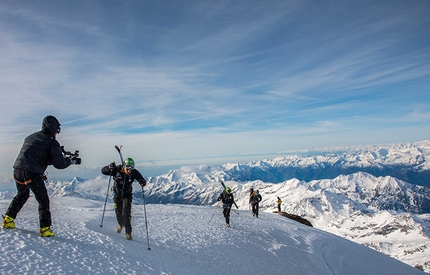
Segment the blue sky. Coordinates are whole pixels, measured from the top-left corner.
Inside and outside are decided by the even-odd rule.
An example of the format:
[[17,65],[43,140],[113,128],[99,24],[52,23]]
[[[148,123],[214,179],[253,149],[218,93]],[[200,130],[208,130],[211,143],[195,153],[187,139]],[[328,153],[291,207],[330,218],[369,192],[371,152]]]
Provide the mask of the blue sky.
[[0,1],[0,86],[2,97],[0,104],[1,124],[0,136],[1,166],[7,178],[25,136],[39,129],[44,115],[53,114],[59,119],[64,129],[57,140],[69,150],[80,149],[83,160],[82,169],[101,166],[117,158],[113,145],[124,145],[124,153],[144,165],[148,163],[228,155],[261,154],[317,147],[416,141],[430,138],[430,2],[426,0],[394,1],[146,1]]

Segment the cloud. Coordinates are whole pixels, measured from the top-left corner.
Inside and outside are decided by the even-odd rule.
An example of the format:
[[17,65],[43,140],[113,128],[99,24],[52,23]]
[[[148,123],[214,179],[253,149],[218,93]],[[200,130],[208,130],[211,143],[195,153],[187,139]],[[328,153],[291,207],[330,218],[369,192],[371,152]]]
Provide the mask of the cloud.
[[413,110],[404,117],[404,121],[407,122],[414,121],[420,123],[428,123],[430,120],[430,106],[425,104],[417,104],[413,106]]
[[[30,3],[24,7],[11,2],[0,7],[0,86],[5,95],[0,104],[0,142],[14,149],[3,148],[12,160],[25,135],[38,130],[44,116],[54,114],[64,126],[61,141],[73,148],[81,148],[90,167],[111,156],[104,153],[103,148],[122,143],[129,148],[142,147],[142,159],[186,158],[218,154],[224,155],[254,151],[281,151],[294,147],[300,149],[318,144],[356,142],[380,139],[380,144],[406,132],[395,123],[401,123],[405,129],[428,126],[428,115],[425,108],[428,101],[430,58],[426,29],[430,7],[424,0],[410,5],[371,3],[352,4],[344,2],[333,5],[305,1],[269,2],[253,2],[246,6],[228,1],[200,2],[186,5],[173,1],[148,3],[144,8],[139,1],[122,4],[99,2],[80,2],[63,6],[42,1],[38,5]],[[414,131],[413,140],[425,137],[424,132]]]

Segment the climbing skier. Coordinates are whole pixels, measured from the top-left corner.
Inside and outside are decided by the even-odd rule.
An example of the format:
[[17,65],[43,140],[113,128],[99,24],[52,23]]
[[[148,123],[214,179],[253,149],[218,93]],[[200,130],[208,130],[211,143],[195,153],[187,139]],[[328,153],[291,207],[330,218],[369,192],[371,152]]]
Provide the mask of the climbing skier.
[[107,166],[104,166],[101,170],[102,174],[112,176],[114,180],[114,185],[112,189],[114,193],[114,205],[117,222],[118,222],[117,233],[120,233],[125,226],[126,236],[126,240],[132,240],[131,212],[132,198],[132,183],[136,180],[143,188],[146,184],[146,181],[138,170],[134,167],[134,160],[130,158],[125,159],[123,164],[119,165],[115,165],[115,163],[111,163]]
[[231,193],[231,189],[230,187],[226,187],[225,189],[220,195],[217,200],[218,201],[220,201],[221,200],[223,204],[223,214],[226,220],[226,224],[229,228],[230,226],[230,213],[232,205],[235,204],[233,194]]
[[262,196],[260,195],[258,189],[257,191],[253,191],[253,192],[250,196],[249,204],[250,203],[252,207],[252,212],[254,217],[258,218],[259,204],[259,203],[262,199]]

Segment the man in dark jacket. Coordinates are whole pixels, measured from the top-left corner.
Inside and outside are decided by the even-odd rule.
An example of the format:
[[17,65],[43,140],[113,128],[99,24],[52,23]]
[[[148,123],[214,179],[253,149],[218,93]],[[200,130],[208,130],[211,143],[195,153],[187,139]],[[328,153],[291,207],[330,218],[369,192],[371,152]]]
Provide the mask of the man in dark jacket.
[[64,169],[73,164],[80,164],[82,159],[75,157],[64,157],[62,148],[56,138],[61,129],[60,124],[54,116],[47,116],[43,119],[42,130],[34,133],[25,138],[24,143],[13,166],[14,169],[13,176],[15,180],[17,189],[17,194],[13,199],[5,215],[2,226],[11,229],[15,228],[14,220],[28,199],[30,189],[34,194],[39,204],[40,235],[43,237],[52,237],[56,234],[50,229],[51,223],[50,201],[45,184],[46,178],[44,174],[49,164],[58,169]]
[[231,189],[230,187],[226,187],[225,189],[220,195],[217,200],[218,201],[220,201],[220,199],[223,203],[223,214],[226,220],[226,224],[229,228],[230,226],[230,213],[232,205],[235,203],[233,194],[231,193]]
[[126,240],[132,240],[131,212],[132,198],[132,184],[136,179],[142,188],[146,185],[146,181],[138,170],[135,168],[133,158],[127,158],[122,165],[116,165],[112,163],[107,166],[104,166],[101,170],[102,174],[112,176],[114,179],[113,193],[114,191],[114,205],[117,222],[118,222],[117,233],[120,233],[125,226],[126,236]]
[[262,196],[260,195],[258,190],[256,191],[254,191],[250,196],[249,204],[250,203],[252,207],[252,212],[254,217],[258,218],[259,207],[259,203],[262,199]]

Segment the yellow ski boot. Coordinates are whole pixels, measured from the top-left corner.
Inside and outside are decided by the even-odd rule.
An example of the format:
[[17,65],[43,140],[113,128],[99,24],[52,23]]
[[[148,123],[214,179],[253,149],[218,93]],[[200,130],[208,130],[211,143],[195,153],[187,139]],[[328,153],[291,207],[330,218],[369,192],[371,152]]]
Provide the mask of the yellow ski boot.
[[55,233],[49,228],[51,227],[44,227],[40,229],[40,236],[43,237],[54,237],[55,235]]
[[6,215],[4,218],[2,225],[3,228],[12,229],[16,228],[15,227],[14,218],[9,217],[11,216]]

